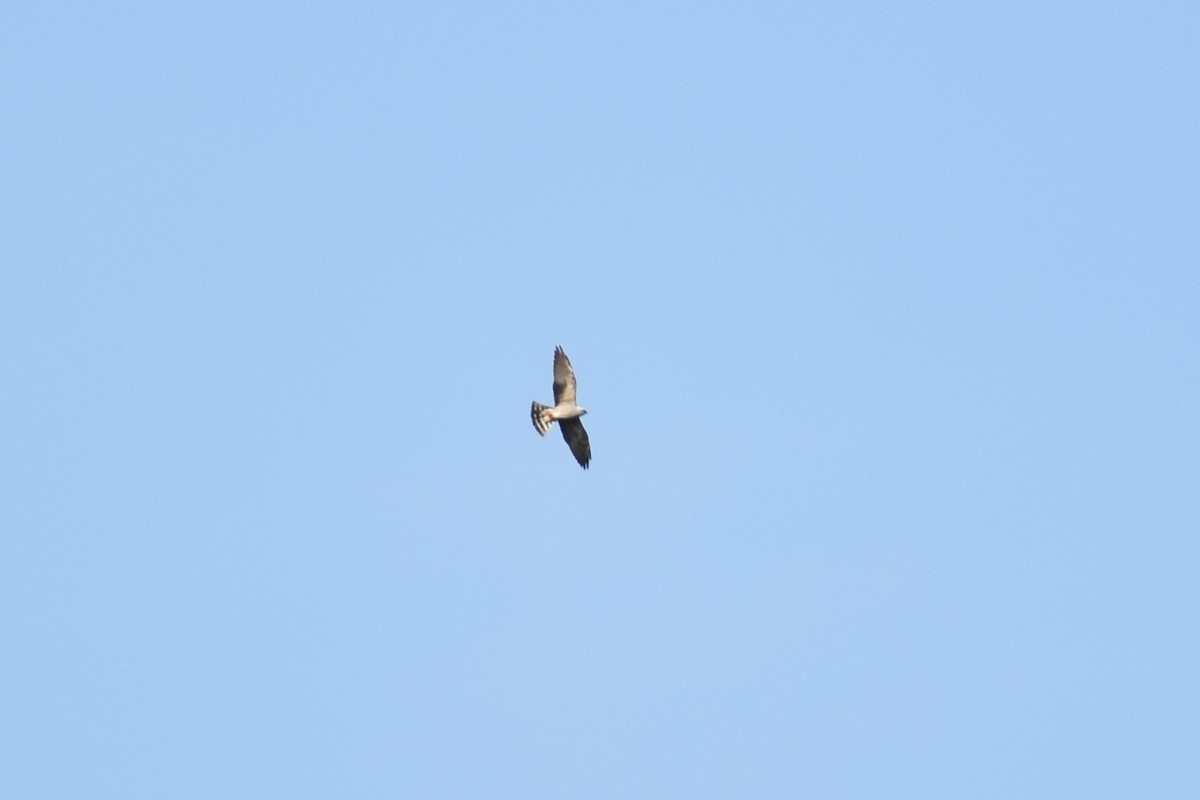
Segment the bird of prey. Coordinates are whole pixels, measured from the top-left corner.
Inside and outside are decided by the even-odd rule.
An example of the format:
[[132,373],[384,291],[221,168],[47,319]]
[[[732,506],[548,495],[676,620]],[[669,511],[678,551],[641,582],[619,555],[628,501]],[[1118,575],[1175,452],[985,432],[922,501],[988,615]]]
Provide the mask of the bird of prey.
[[559,423],[563,437],[580,466],[587,470],[591,459],[591,449],[587,433],[580,418],[588,412],[576,403],[577,384],[571,363],[560,345],[555,349],[553,392],[555,406],[548,407],[537,402],[532,403],[531,415],[534,427],[543,437],[555,422]]

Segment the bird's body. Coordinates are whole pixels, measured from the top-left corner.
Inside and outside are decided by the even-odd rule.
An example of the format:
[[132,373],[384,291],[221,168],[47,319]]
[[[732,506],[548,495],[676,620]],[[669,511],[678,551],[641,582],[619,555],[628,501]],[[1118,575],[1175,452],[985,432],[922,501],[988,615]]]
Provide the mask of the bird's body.
[[568,357],[560,346],[555,349],[553,390],[555,406],[547,406],[534,401],[531,408],[531,417],[535,428],[543,437],[554,424],[558,422],[564,438],[577,461],[584,469],[588,468],[591,458],[590,442],[580,419],[588,411],[576,403],[576,379]]
[[574,404],[561,404],[551,407],[543,405],[534,401],[532,410],[535,426],[543,436],[555,421],[577,419],[587,411]]

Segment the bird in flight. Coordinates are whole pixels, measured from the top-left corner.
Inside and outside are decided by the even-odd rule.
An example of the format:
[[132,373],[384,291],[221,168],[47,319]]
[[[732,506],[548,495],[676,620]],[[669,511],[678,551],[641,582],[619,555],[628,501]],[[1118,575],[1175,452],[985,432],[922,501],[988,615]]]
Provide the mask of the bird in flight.
[[531,411],[533,425],[540,435],[544,436],[557,421],[567,444],[580,466],[587,470],[591,459],[591,449],[587,433],[580,419],[588,411],[576,404],[577,383],[571,363],[560,345],[555,349],[553,392],[555,406],[549,407],[533,401]]

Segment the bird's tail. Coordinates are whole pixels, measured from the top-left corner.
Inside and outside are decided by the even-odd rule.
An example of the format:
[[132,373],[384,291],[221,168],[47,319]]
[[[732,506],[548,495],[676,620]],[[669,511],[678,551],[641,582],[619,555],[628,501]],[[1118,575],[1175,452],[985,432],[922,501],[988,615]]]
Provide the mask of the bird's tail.
[[544,436],[553,424],[554,420],[550,413],[550,408],[535,401],[532,403],[531,414],[533,425],[540,435]]

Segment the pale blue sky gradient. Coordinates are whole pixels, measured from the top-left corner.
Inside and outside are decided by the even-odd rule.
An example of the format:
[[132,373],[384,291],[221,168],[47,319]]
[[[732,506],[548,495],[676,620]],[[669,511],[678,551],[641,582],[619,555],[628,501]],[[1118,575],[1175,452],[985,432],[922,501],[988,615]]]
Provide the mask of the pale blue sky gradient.
[[[89,4],[44,2],[0,13],[0,376],[0,796],[16,798],[1188,798],[1200,796],[1200,91],[1200,13],[1194,3],[326,3]],[[531,400],[548,400],[554,345],[572,355],[595,454],[582,472],[556,434],[541,440],[528,420]]]

